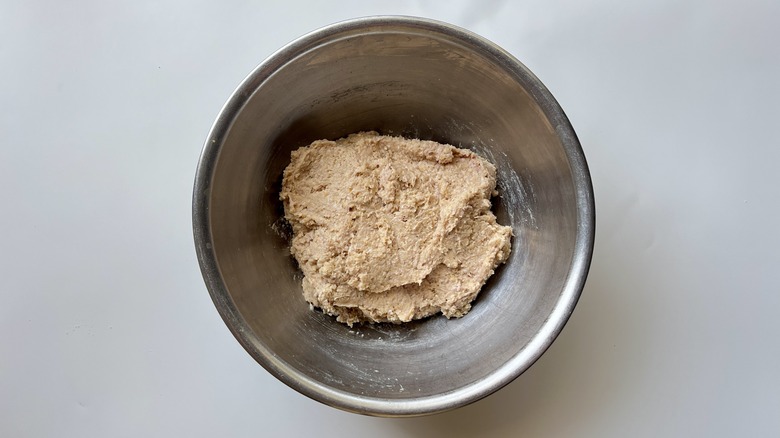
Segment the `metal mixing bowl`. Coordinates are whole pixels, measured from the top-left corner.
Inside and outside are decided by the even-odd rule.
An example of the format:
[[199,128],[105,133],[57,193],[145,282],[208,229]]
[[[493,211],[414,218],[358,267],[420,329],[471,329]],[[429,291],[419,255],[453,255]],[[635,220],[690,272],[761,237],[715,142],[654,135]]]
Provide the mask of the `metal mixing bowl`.
[[[492,393],[522,373],[549,347],[573,311],[587,276],[594,240],[594,208],[592,187],[584,155],[572,127],[552,95],[528,69],[501,48],[472,33],[440,22],[408,17],[370,17],[338,23],[301,37],[264,61],[238,87],[220,113],[206,141],[197,170],[193,199],[194,237],[202,273],[216,307],[230,330],[251,356],[285,384],[318,401],[353,412],[389,416],[420,415],[459,407]],[[321,138],[335,139],[363,130],[439,141],[474,150],[497,165],[499,195],[493,202],[499,222],[515,229],[511,257],[486,284],[469,314],[458,320],[437,316],[404,325],[366,325],[350,328],[309,307],[301,295],[301,275],[289,251],[290,238],[278,197],[282,175],[293,150]]]

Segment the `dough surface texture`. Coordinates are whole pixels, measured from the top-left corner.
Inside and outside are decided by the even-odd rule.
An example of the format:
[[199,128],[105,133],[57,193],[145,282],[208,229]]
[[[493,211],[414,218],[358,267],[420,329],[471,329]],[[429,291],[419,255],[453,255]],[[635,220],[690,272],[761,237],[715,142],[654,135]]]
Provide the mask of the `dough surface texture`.
[[336,141],[318,140],[291,153],[291,162],[285,170],[280,197],[293,232],[291,251],[304,274],[302,285],[304,297],[309,303],[349,325],[360,322],[406,322],[442,312],[448,318],[465,315],[485,282],[509,256],[512,228],[498,224],[490,208],[490,197],[495,194],[496,171],[493,165],[470,151],[434,142],[379,135],[374,132],[361,132]]

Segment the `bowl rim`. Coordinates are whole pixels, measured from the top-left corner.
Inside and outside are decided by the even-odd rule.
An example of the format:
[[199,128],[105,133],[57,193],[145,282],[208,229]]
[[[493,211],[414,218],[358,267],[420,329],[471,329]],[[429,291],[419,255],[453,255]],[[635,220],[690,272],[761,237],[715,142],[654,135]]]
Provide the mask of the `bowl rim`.
[[[571,315],[583,290],[592,258],[595,234],[595,206],[591,177],[581,145],[565,113],[550,92],[534,74],[512,55],[489,40],[465,29],[440,21],[412,16],[383,15],[355,18],[334,23],[310,32],[289,43],[265,59],[241,82],[221,109],[208,135],[200,155],[195,176],[192,203],[193,235],[197,257],[207,289],[222,319],[236,339],[257,362],[283,383],[312,399],[343,410],[362,414],[393,417],[425,415],[446,411],[475,402],[505,386],[529,368],[550,346],[559,334]],[[538,332],[520,352],[484,378],[449,392],[420,398],[398,399],[363,397],[332,388],[310,378],[287,364],[256,339],[230,297],[222,278],[213,248],[209,210],[211,182],[222,143],[235,118],[259,86],[288,61],[326,41],[330,41],[345,33],[378,27],[418,29],[456,41],[490,58],[522,84],[549,120],[562,144],[572,172],[577,210],[577,226],[574,252],[561,294],[551,313]]]

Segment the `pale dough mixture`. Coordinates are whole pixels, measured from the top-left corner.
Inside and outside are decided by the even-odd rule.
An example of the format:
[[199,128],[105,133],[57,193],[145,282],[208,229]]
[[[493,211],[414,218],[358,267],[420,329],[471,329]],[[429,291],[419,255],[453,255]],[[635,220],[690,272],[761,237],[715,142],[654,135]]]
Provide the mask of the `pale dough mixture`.
[[284,204],[285,216],[294,229],[291,250],[304,274],[302,283],[304,296],[308,302],[349,325],[359,322],[406,322],[441,312],[447,317],[460,317],[468,312],[481,287],[510,253],[511,228],[497,224],[489,199],[495,194],[496,171],[494,166],[470,151],[434,142],[382,136],[374,132],[361,132],[336,141],[318,140],[293,152],[291,162],[285,170],[280,197]]

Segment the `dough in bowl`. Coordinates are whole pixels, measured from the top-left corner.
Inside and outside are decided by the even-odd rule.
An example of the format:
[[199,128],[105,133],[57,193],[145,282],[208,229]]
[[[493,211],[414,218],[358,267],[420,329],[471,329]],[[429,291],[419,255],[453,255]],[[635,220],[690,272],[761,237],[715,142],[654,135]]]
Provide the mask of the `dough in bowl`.
[[492,164],[470,151],[434,142],[379,135],[374,132],[361,132],[335,141],[319,140],[292,153],[291,162],[285,170],[280,197],[293,232],[291,251],[304,274],[302,284],[304,297],[309,303],[349,325],[360,322],[406,322],[442,312],[447,318],[465,315],[485,282],[510,255],[511,227],[499,225],[491,210],[490,197],[496,193],[496,170]]

